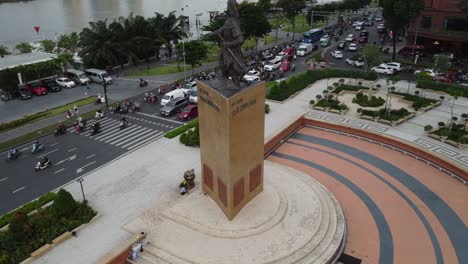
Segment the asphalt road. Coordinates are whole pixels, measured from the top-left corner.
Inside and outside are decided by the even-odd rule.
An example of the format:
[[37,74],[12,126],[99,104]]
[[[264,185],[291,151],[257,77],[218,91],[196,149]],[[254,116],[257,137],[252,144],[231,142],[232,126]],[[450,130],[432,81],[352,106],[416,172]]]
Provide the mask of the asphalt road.
[[[110,162],[118,157],[156,140],[163,136],[165,132],[181,125],[178,121],[167,120],[144,113],[130,113],[125,115],[130,125],[123,130],[119,129],[120,114],[107,113],[101,120],[102,131],[98,135],[90,136],[89,130],[77,135],[71,129],[67,134],[60,136],[49,135],[39,141],[45,146],[45,150],[36,154],[31,153],[32,141],[18,147],[22,154],[17,160],[7,160],[7,152],[0,153],[0,202],[0,216],[46,193],[72,181],[85,174]],[[35,172],[34,167],[41,155],[46,155],[52,162],[52,166],[42,171]]]

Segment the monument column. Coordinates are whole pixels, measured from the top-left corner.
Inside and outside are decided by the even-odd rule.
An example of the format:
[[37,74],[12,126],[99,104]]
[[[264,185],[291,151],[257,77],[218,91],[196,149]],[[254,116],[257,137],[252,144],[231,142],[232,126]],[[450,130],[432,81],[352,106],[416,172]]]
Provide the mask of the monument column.
[[198,104],[202,177],[202,188],[218,205],[224,213],[231,220],[251,200],[263,190],[264,131],[265,83],[261,82],[237,91],[215,89],[202,82],[198,82],[197,87]]

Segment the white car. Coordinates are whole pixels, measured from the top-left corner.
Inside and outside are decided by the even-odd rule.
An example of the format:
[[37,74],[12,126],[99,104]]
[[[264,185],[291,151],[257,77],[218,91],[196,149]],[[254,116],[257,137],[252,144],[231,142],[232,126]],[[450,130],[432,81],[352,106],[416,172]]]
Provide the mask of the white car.
[[345,40],[348,42],[351,42],[355,40],[355,38],[353,34],[348,34],[350,35],[347,35]]
[[362,26],[360,25],[358,25],[354,28],[358,31],[361,31],[362,30]]
[[67,78],[63,77],[59,78],[56,79],[57,84],[61,86],[62,87],[68,88],[72,88],[76,86],[76,83],[73,81]]
[[342,59],[343,57],[343,53],[340,51],[333,51],[330,53],[333,58],[338,59]]
[[438,75],[438,74],[435,70],[431,69],[423,69],[425,70],[420,71],[422,70],[418,70],[414,72],[415,75],[419,73],[423,73],[428,75],[432,77],[434,77]]
[[373,71],[377,73],[389,75],[392,75],[396,72],[393,69],[389,68],[379,65],[380,66],[373,67],[372,66],[371,71]]
[[348,58],[347,60],[346,58],[346,63],[350,65],[352,65],[356,67],[360,67],[364,66],[365,63],[363,59],[361,58],[354,59],[352,58]]
[[264,70],[267,71],[273,71],[279,68],[281,64],[281,60],[275,59],[274,59],[270,61],[264,66]]
[[402,65],[400,63],[396,62],[388,62],[390,63],[380,64],[382,65],[395,70],[398,72],[400,72],[402,69]]
[[260,76],[259,78],[260,72],[255,70],[250,70],[252,71],[247,72],[243,77],[244,80],[249,81],[260,81]]
[[348,47],[348,50],[351,51],[356,51],[357,49],[357,44],[355,43],[350,43]]
[[189,94],[189,102],[192,103],[197,104],[198,100],[197,95],[197,87],[194,88],[188,92]]

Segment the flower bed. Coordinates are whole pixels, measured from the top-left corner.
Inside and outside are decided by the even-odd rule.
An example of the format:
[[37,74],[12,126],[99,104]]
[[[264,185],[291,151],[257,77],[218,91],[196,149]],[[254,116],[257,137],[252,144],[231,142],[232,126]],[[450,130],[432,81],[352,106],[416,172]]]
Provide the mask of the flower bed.
[[19,211],[14,214],[10,220],[8,229],[0,232],[0,263],[5,264],[12,264],[19,263],[30,256],[33,252],[49,243],[67,231],[70,231],[81,225],[90,221],[97,213],[85,203],[76,202],[70,194],[64,190],[60,190],[55,199],[53,205],[39,210],[35,214],[29,215],[26,213]]
[[369,96],[362,93],[358,93],[355,98],[353,98],[352,102],[364,107],[377,107],[382,106],[385,102],[385,100],[383,98],[379,97],[377,97],[373,95],[369,98]]
[[394,94],[403,96],[403,99],[406,100],[411,101],[413,102],[412,107],[416,110],[427,107],[431,105],[435,105],[437,102],[437,100],[433,99],[425,98],[415,95],[413,95],[405,93],[391,92]]

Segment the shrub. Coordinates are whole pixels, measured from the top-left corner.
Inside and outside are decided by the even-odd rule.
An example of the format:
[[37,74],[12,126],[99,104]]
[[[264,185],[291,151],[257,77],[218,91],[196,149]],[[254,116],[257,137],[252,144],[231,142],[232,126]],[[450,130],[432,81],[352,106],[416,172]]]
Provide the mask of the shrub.
[[425,127],[424,125],[424,130],[427,132],[431,131],[433,129],[432,125],[426,125]]
[[309,85],[321,79],[339,77],[354,78],[358,78],[368,80],[375,80],[377,77],[376,73],[372,72],[368,73],[364,72],[343,70],[339,69],[323,69],[325,70],[312,71],[308,71],[304,73],[294,76],[294,78],[287,79],[279,84],[275,84],[271,89],[269,95],[266,97],[269,99],[280,101],[287,99],[288,97],[297,92],[302,90]]
[[438,122],[438,127],[445,127],[445,123],[443,122]]
[[358,93],[355,98],[353,98],[352,102],[364,107],[375,107],[382,106],[385,102],[385,100],[383,98],[379,97],[378,98],[372,95],[370,98],[366,95],[362,93]]
[[3,215],[0,219],[0,227],[7,225],[14,213],[18,211],[21,211],[25,213],[29,213],[52,201],[55,199],[55,193],[46,193],[38,199],[22,206],[22,207],[10,213]]
[[269,104],[265,104],[265,112],[267,115],[270,111],[270,108]]
[[30,223],[28,214],[24,212],[20,211],[17,211],[13,216],[10,221],[9,224],[9,229],[13,237],[18,240],[27,240],[31,235],[33,231]]
[[76,203],[73,197],[70,193],[63,189],[61,189],[57,194],[57,195],[54,201],[53,208],[57,216],[62,217],[70,216],[73,212],[75,210],[76,204]]
[[168,132],[164,135],[167,138],[173,138],[183,133],[189,129],[195,127],[198,123],[198,119],[196,119],[192,121],[183,126],[176,128]]
[[315,101],[314,100],[310,100],[309,104],[310,103],[312,105],[316,104],[315,103]]
[[342,110],[340,106],[340,102],[336,100],[331,100],[333,99],[327,100],[323,99],[318,102],[316,106],[320,107],[329,108],[336,110]]
[[181,143],[187,146],[199,146],[200,144],[199,127],[198,122],[197,124],[193,130],[191,129],[188,130],[180,136],[180,139],[179,139]]
[[334,87],[338,87],[340,84],[338,82],[334,82],[333,85]]
[[363,109],[361,108],[357,108],[356,112],[357,110],[357,113],[362,113]]
[[180,143],[181,143],[186,145],[187,143],[186,144],[187,140],[187,135],[186,133],[182,133],[179,138]]
[[362,90],[366,90],[369,88],[361,86],[347,85],[340,85],[339,87],[335,88],[336,89],[332,92],[337,94],[343,90],[355,91]]
[[417,88],[428,89],[446,92],[450,94],[454,92],[458,92],[460,96],[467,97],[468,97],[468,87],[456,84],[448,84],[444,83],[436,82],[430,79],[419,78],[418,80],[417,78]]
[[340,110],[345,110],[349,108],[346,106],[347,105],[343,103],[339,105]]

